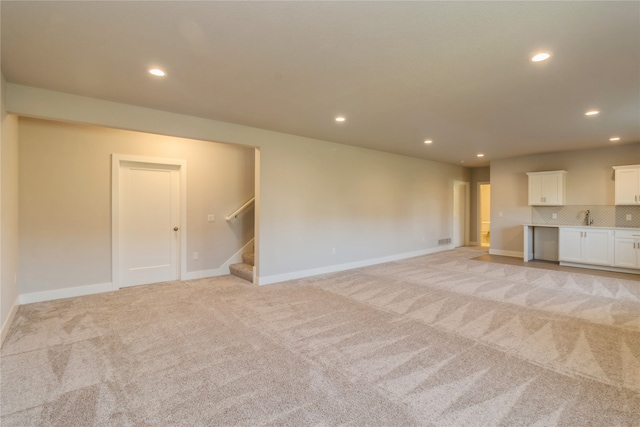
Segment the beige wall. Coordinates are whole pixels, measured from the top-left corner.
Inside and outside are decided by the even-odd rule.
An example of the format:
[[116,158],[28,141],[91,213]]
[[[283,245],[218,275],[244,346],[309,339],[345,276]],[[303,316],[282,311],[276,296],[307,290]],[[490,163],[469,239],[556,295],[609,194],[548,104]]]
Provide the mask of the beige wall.
[[[223,218],[253,196],[254,149],[244,147],[120,130],[26,118],[19,119],[20,208],[20,294],[111,282],[111,155],[115,153],[187,160],[187,272],[217,269],[253,237],[253,211],[228,224]],[[216,214],[216,222],[207,223],[207,214]],[[192,252],[199,252],[199,260],[192,260]]]
[[266,241],[269,247],[261,252],[261,262],[270,267],[267,274],[285,274],[290,269],[294,271],[314,269],[320,266],[349,263],[435,248],[439,239],[452,237],[453,180],[468,180],[468,171],[457,166],[324,142],[304,143],[296,144],[276,143],[261,151],[262,181],[261,241]]
[[453,180],[469,181],[469,172],[466,168],[335,144],[328,142],[220,122],[15,85],[9,85],[8,108],[16,114],[212,141],[260,147],[260,213],[259,218],[260,240],[257,246],[260,277],[279,279],[296,272],[317,272],[347,263],[352,263],[437,249],[437,239],[451,237]]
[[491,252],[517,255],[522,253],[523,237],[522,224],[531,222],[531,208],[528,204],[528,183],[526,172],[553,170],[566,170],[566,205],[614,205],[614,186],[612,165],[640,164],[640,143],[623,145],[613,145],[600,149],[527,156],[491,162]]
[[17,306],[19,293],[17,281],[18,267],[18,250],[19,246],[18,235],[18,118],[13,115],[8,115],[5,108],[5,79],[1,75],[0,98],[1,107],[0,172],[0,318],[0,324],[2,332],[0,343],[6,335],[9,317]]

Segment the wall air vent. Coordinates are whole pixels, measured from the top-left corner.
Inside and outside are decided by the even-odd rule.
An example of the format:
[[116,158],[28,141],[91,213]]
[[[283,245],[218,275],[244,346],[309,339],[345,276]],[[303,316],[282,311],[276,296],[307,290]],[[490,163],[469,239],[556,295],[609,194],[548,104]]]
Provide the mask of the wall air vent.
[[438,245],[452,244],[451,243],[451,238],[445,238],[443,239],[439,239],[438,241]]

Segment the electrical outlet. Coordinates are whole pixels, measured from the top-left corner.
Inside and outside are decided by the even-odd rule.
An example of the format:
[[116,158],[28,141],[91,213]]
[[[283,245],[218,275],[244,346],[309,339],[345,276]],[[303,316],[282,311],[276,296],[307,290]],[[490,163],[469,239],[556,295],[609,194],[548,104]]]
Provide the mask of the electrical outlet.
[[198,260],[199,258],[199,253],[197,252],[193,252],[193,260]]
[[215,222],[215,215],[213,214],[209,214],[207,218],[207,221],[210,222]]
[[336,254],[336,249],[334,248],[332,248],[332,254]]
[[557,213],[552,213],[552,219],[557,219]]
[[503,212],[499,212],[498,215],[499,217],[503,217]]
[[626,214],[626,219],[627,221],[631,221],[632,219],[632,214]]

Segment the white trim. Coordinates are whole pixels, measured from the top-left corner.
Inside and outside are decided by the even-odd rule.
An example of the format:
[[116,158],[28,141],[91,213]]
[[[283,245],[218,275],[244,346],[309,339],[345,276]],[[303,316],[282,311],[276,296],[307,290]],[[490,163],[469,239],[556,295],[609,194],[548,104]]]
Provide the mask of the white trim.
[[250,246],[254,244],[254,239],[252,239],[246,244],[226,261],[221,267],[215,269],[194,271],[185,273],[183,280],[188,280],[199,279],[208,277],[212,277],[230,274],[229,265],[242,262],[242,256],[247,250]]
[[2,326],[0,334],[0,349],[4,341],[13,322],[19,306],[20,304],[20,296],[17,296],[11,308],[8,316],[6,320]]
[[255,277],[254,283],[260,285],[266,285],[323,274],[343,271],[363,267],[389,262],[450,250],[454,249],[453,245],[447,245],[434,248],[388,256],[341,264],[334,265],[312,269],[304,270],[288,273],[259,277]]
[[112,277],[113,289],[120,289],[119,264],[119,183],[121,162],[135,162],[139,163],[178,166],[178,170],[180,182],[180,237],[179,260],[180,267],[178,280],[183,280],[187,273],[187,258],[186,253],[187,241],[187,162],[183,159],[177,159],[119,154],[112,154],[112,186],[111,190],[112,202],[112,209],[111,214],[112,218]]
[[255,169],[254,178],[254,193],[255,197],[254,212],[254,257],[253,280],[253,284],[258,284],[257,280],[260,270],[260,234],[261,236],[260,227],[261,187],[261,152],[259,148],[255,148],[254,155],[254,165]]
[[489,249],[489,254],[493,255],[497,255],[513,257],[522,258],[524,257],[524,253],[521,251],[509,251],[494,249]]
[[19,295],[20,304],[26,304],[53,300],[102,293],[116,290],[112,283],[103,283],[101,284],[88,285],[82,286],[65,288],[46,291],[28,293]]

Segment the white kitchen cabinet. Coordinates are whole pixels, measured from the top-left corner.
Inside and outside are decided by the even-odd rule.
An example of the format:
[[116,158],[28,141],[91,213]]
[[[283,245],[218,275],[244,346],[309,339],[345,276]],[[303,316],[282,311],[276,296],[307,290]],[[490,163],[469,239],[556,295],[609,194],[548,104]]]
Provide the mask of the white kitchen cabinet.
[[640,205],[640,165],[629,165],[627,166],[614,166],[615,174],[615,205]]
[[559,171],[529,172],[528,174],[529,191],[528,204],[532,206],[560,206],[565,204],[565,179],[566,171],[563,170]]
[[640,230],[615,230],[615,247],[614,266],[624,268],[640,269]]
[[603,265],[611,266],[614,262],[614,231],[609,229],[586,228],[570,227],[561,227],[559,234],[559,258],[560,262],[578,263],[582,264]]

